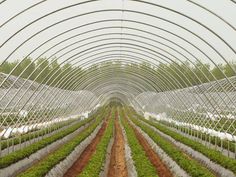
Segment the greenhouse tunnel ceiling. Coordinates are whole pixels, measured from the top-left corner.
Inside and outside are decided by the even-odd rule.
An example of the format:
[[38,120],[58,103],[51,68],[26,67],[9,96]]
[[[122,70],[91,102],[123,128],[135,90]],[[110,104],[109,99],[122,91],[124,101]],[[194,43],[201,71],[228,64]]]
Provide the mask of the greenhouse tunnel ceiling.
[[[0,109],[1,113],[0,130],[1,137],[8,138],[22,127],[46,122],[51,123],[71,116],[80,115],[87,117],[99,107],[112,102],[118,102],[133,107],[138,113],[168,121],[173,124],[191,126],[197,124],[199,129],[207,125],[210,129],[214,130],[218,127],[217,131],[224,134],[231,141],[236,140],[236,112],[236,34],[235,30],[236,24],[236,2],[232,0],[211,1],[195,0],[91,0],[85,1],[63,0],[59,3],[55,0],[23,0],[19,1],[11,0],[1,0],[0,5],[0,55],[1,59],[0,74]],[[218,120],[224,120],[225,124],[219,127]],[[204,121],[200,121],[198,117],[205,117]]]

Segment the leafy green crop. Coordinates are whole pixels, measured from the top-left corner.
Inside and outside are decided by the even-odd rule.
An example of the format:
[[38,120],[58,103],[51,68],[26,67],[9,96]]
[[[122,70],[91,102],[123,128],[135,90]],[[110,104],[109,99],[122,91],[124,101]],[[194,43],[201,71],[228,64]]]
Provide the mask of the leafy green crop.
[[[199,138],[204,141],[210,142],[212,145],[216,145],[223,148],[228,150],[234,153],[235,151],[235,149],[236,143],[231,141],[226,140],[222,140],[218,137],[212,136],[208,134],[204,133],[200,131],[194,130],[189,131],[190,129],[186,127],[182,126],[178,126],[180,131],[186,134],[188,134],[192,136],[194,135],[196,138],[196,134],[198,139]],[[168,127],[169,126],[171,126],[171,124],[164,121],[158,121],[159,123]],[[221,124],[217,125],[220,126],[220,125]]]
[[82,172],[78,177],[98,177],[100,172],[101,172],[102,166],[104,162],[106,157],[107,149],[108,145],[113,134],[114,120],[114,111],[113,109],[112,115],[112,119],[111,122],[110,120],[107,128],[105,131],[103,136],[101,140],[97,146],[96,151],[93,155],[89,162]]
[[1,143],[1,148],[2,150],[6,148],[10,145],[10,146],[17,145],[17,144],[25,142],[35,138],[36,137],[42,136],[52,132],[70,124],[74,122],[76,120],[70,120],[65,122],[59,123],[56,125],[51,126],[47,128],[45,128],[35,132],[30,132],[26,134],[22,135],[19,136],[21,137],[15,137],[11,139],[5,140],[4,139]]
[[168,141],[164,139],[153,130],[149,127],[138,120],[133,118],[130,118],[131,120],[145,132],[149,135],[150,139],[151,137],[155,143],[159,146],[182,168],[189,174],[193,177],[209,177],[214,176],[208,169],[204,167],[199,163],[193,159],[192,159],[188,157],[178,148]]
[[136,168],[137,173],[139,177],[156,177],[158,176],[154,167],[151,163],[148,158],[145,154],[145,152],[142,147],[139,143],[133,130],[124,119],[124,115],[122,114],[121,113],[121,117],[122,125],[123,125],[126,132],[127,137],[129,146],[130,146],[132,152],[131,152],[133,160],[134,160],[134,164]]
[[74,138],[69,142],[64,145],[58,149],[53,153],[48,156],[37,164],[32,167],[23,173],[18,176],[21,177],[42,177],[46,175],[53,167],[61,161],[65,159],[76,147],[92,133],[102,120],[103,116],[98,116],[100,117],[96,118],[96,121],[92,123],[89,127],[82,131],[79,135]]
[[203,154],[213,161],[217,163],[230,170],[236,174],[236,160],[225,156],[220,152],[216,150],[210,149],[205,146],[202,144],[184,136],[177,133],[158,123],[155,123],[151,121],[149,121],[143,118],[139,118],[143,121],[156,128],[166,134],[170,136],[176,140],[182,143]]
[[82,121],[78,123],[73,125],[69,128],[58,133],[49,137],[43,139],[24,148],[16,151],[12,153],[0,158],[0,169],[1,169],[10,165],[20,160],[26,158],[24,157],[29,157],[29,156],[42,148],[43,148],[57,140],[58,140],[73,132],[84,125],[92,120],[93,120],[94,117],[93,116],[88,119]]

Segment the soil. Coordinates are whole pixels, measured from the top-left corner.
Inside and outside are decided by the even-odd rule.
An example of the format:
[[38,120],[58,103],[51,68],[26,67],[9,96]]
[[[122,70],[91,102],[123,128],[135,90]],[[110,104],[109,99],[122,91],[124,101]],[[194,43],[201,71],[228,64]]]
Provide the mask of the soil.
[[[59,146],[58,146],[54,147],[54,148],[50,150],[51,151],[40,156],[41,157],[30,164],[26,167],[25,168],[21,168],[20,170],[15,172],[12,176],[13,177],[17,176],[18,175],[20,174],[18,173],[23,173],[29,169],[31,167],[40,163],[45,160],[48,156],[54,153],[61,147]],[[93,120],[88,123],[85,125],[90,125],[93,121]],[[65,143],[67,142],[70,141],[69,139],[64,142]],[[79,134],[84,130],[83,128],[82,130]]]
[[215,171],[209,168],[202,163],[201,160],[196,159],[189,154],[184,151],[184,150],[179,148],[177,145],[170,141],[168,142],[172,144],[172,146],[173,146],[180,150],[186,158],[190,160],[194,160],[201,164],[204,168],[208,169],[214,176],[219,176]]
[[[75,162],[68,170],[64,175],[64,177],[77,177],[83,170],[91,158],[94,153],[95,153],[96,149],[97,146],[99,142],[100,142],[103,135],[107,127],[108,122],[108,118],[107,118],[102,125],[102,126],[99,130],[96,136],[92,141],[85,149],[79,157]],[[110,117],[110,113],[109,116],[107,117]]]
[[167,166],[163,163],[159,157],[152,148],[148,142],[144,137],[135,127],[130,124],[131,128],[132,127],[139,142],[143,148],[146,154],[146,155],[150,161],[156,169],[157,173],[159,177],[173,177],[173,176]]
[[125,156],[125,143],[121,128],[119,123],[118,116],[118,112],[116,112],[115,121],[115,135],[114,142],[112,147],[110,161],[108,173],[108,177],[128,177],[128,173],[126,165]]

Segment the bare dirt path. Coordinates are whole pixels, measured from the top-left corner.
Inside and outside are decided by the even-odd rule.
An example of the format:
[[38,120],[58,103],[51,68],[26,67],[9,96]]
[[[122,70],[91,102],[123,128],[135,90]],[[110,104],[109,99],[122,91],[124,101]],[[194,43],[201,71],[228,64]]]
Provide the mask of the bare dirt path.
[[[157,173],[159,177],[171,177],[173,176],[168,168],[161,160],[144,137],[136,128],[129,123],[131,127],[132,127],[139,142],[142,146],[145,152],[147,157],[148,157],[150,161],[154,166],[156,169]],[[127,118],[126,119],[127,121]]]
[[108,173],[108,177],[128,177],[128,175],[125,158],[125,143],[121,128],[119,122],[118,117],[118,113],[116,110],[115,121],[115,135],[114,142],[112,147],[110,161]]
[[109,116],[110,118],[110,113],[109,115],[106,119],[102,125],[102,126],[98,132],[96,136],[92,141],[85,149],[80,156],[75,162],[68,170],[64,175],[64,177],[77,177],[82,171],[89,161],[92,156],[96,150],[96,148],[102,137],[107,127],[108,121]]

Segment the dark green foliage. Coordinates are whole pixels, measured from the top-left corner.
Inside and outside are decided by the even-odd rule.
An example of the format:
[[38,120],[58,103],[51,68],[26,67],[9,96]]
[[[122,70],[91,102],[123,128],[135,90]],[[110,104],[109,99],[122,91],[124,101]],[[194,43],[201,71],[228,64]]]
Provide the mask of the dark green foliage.
[[[16,145],[20,143],[20,142],[23,143],[23,142],[28,141],[36,137],[39,137],[45,135],[45,134],[50,133],[63,127],[64,126],[68,125],[75,121],[76,120],[71,120],[64,122],[48,127],[50,128],[45,128],[35,132],[30,132],[26,134],[22,135],[19,137],[15,137],[10,140],[7,141],[11,141],[9,143],[9,145]],[[1,143],[1,148],[2,150],[8,147],[7,142],[6,140],[2,140],[0,143]]]
[[[18,60],[13,62],[6,62],[0,66],[0,71],[7,74],[11,72],[16,65],[18,65],[11,74],[16,76],[20,76],[23,78],[28,78],[31,80],[36,80],[36,82],[45,84],[65,89],[72,90],[78,82],[83,83],[84,86],[88,85],[87,81],[91,82],[88,84],[94,83],[89,79],[93,79],[93,75],[94,76],[101,74],[107,77],[107,73],[112,71],[113,76],[122,77],[122,75],[129,75],[135,73],[142,74],[143,79],[147,78],[146,79],[147,84],[143,86],[148,87],[151,85],[157,86],[155,87],[165,90],[168,88],[170,90],[192,86],[199,84],[221,79],[225,78],[225,75],[229,77],[236,75],[232,68],[235,68],[236,64],[232,62],[229,64],[220,64],[216,66],[212,67],[208,64],[199,62],[191,63],[187,61],[179,62],[161,63],[153,67],[149,62],[138,63],[134,63],[123,65],[120,61],[110,62],[104,62],[97,64],[95,64],[85,69],[78,66],[74,66],[69,63],[59,64],[57,58],[54,58],[50,61],[45,58],[39,58],[36,62],[32,62],[32,58],[26,58],[19,62]],[[153,82],[150,78],[155,77],[157,82]],[[68,85],[64,85],[66,79]]]
[[108,145],[113,134],[114,121],[115,115],[114,109],[113,108],[112,114],[112,118],[109,122],[107,129],[106,129],[102,138],[98,145],[97,145],[95,153],[93,155],[86,166],[82,172],[78,177],[98,177],[101,171],[102,167],[103,164],[106,158],[107,150]]
[[139,177],[156,177],[158,176],[154,167],[149,160],[145,153],[145,152],[137,139],[134,131],[124,119],[124,115],[123,113],[119,114],[121,115],[122,125],[123,125],[127,135],[128,143],[132,152],[131,151],[133,162],[134,160],[134,165],[135,165],[138,176]]
[[29,157],[29,156],[37,151],[58,140],[73,132],[93,119],[92,117],[88,119],[87,119],[76,124],[71,126],[71,127],[60,132],[49,137],[43,139],[26,147],[9,154],[5,156],[0,158],[0,169],[8,166],[20,160],[26,158],[24,157]]
[[152,138],[154,142],[158,144],[174,161],[189,174],[193,177],[209,177],[214,176],[209,170],[204,167],[199,163],[193,159],[189,158],[178,148],[174,146],[173,145],[173,144],[168,141],[164,139],[153,130],[138,120],[133,118],[129,118],[138,126]]
[[[143,121],[156,128],[166,134],[170,136],[176,140],[186,145],[199,152],[203,154],[213,161],[230,170],[236,174],[236,160],[225,156],[220,152],[216,150],[207,148],[207,147],[202,144],[177,133],[158,123],[155,123],[151,121],[149,121],[143,118],[139,117]],[[136,122],[138,122],[137,119]]]
[[26,171],[19,175],[19,177],[42,177],[46,175],[53,167],[61,161],[65,159],[76,147],[92,133],[99,124],[104,116],[105,115],[101,116],[102,115],[98,116],[97,115],[95,122],[89,126],[89,127],[84,130],[77,136],[67,143],[62,146],[53,153],[49,155],[37,164],[32,167]]

